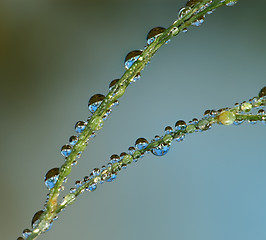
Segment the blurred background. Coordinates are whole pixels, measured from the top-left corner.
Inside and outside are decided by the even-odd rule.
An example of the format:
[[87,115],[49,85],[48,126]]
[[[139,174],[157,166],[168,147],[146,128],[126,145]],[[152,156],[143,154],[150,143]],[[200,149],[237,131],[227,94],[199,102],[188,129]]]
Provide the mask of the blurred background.
[[[43,179],[49,169],[61,166],[63,159],[60,154],[60,149],[74,132],[74,124],[79,120],[86,120],[89,115],[87,101],[95,93],[107,94],[109,82],[121,76],[124,72],[123,61],[129,51],[143,48],[149,29],[158,26],[168,27],[177,17],[178,11],[186,1],[160,0],[115,0],[111,1],[75,0],[56,1],[14,0],[0,0],[0,58],[1,154],[0,183],[1,189],[0,208],[1,212],[0,221],[1,239],[12,240],[20,236],[24,228],[30,228],[31,220],[35,212],[42,209],[47,192]],[[128,239],[233,240],[266,240],[266,184],[265,127],[260,123],[253,125],[245,123],[239,126],[214,126],[212,130],[202,133],[191,134],[181,143],[173,143],[170,152],[164,157],[148,155],[121,172],[115,182],[100,185],[94,193],[85,193],[77,199],[76,203],[63,212],[50,231],[39,237],[40,240],[49,239]],[[178,119],[190,120],[194,117],[201,118],[205,109],[219,109],[256,96],[261,88],[266,85],[266,51],[265,10],[266,4],[265,0],[249,1],[242,0],[234,7],[222,7],[209,16],[200,28],[190,27],[188,33],[181,34],[159,50],[149,65],[142,73],[141,80],[129,87],[103,128],[89,145],[65,186],[65,195],[77,179],[82,179],[95,167],[99,167],[106,163],[112,154],[118,154],[132,146],[138,137],[144,137],[150,140],[157,134],[161,135],[166,125],[173,126]]]

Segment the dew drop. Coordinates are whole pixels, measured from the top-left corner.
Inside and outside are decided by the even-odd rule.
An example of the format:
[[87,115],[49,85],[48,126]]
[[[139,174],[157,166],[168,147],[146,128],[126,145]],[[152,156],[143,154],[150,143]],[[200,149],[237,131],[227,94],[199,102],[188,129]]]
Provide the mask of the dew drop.
[[182,133],[178,133],[180,134],[176,135],[174,139],[178,142],[182,142],[184,140],[185,136],[186,135]]
[[245,120],[242,120],[236,119],[233,124],[237,126],[238,125],[242,124],[244,121]]
[[82,186],[83,184],[81,180],[77,180],[75,183],[75,188],[78,188]]
[[265,115],[265,111],[263,109],[259,109],[261,110],[258,110],[258,115]]
[[201,131],[205,131],[211,128],[211,125],[209,121],[205,119],[201,120],[198,122],[198,127]]
[[33,217],[32,220],[32,228],[35,228],[39,222],[41,220],[39,220],[44,211],[43,210],[39,210],[41,211],[36,212]]
[[110,157],[110,163],[112,164],[117,162],[120,161],[120,157],[118,155],[114,154]]
[[71,164],[72,167],[77,166],[78,162],[77,160],[74,160]]
[[121,163],[117,162],[113,164],[112,167],[112,172],[117,172],[121,170]]
[[72,146],[67,144],[65,145],[63,145],[61,149],[61,152],[62,156],[67,157],[71,154],[72,150]]
[[104,100],[105,96],[101,94],[96,94],[94,95],[89,99],[88,106],[90,112],[93,113],[95,112],[103,100]]
[[53,188],[58,180],[59,176],[59,168],[52,168],[54,169],[50,169],[46,174],[45,177],[44,181],[45,179],[45,184],[49,190]]
[[191,25],[198,27],[200,26],[204,23],[205,17],[206,16],[203,16],[194,21]]
[[225,111],[221,113],[218,117],[218,121],[224,125],[230,125],[234,123],[236,119],[236,117],[234,113],[233,112]]
[[192,133],[196,131],[196,129],[195,125],[191,124],[192,125],[188,125],[186,128],[186,132],[188,133]]
[[176,122],[175,126],[176,130],[180,131],[184,131],[186,129],[186,125],[187,126],[185,121],[181,120],[180,120]]
[[111,175],[111,173],[106,169],[105,168],[102,172],[101,177],[102,181],[106,181]]
[[161,27],[156,27],[152,29],[151,29],[147,35],[147,44],[149,45],[159,36],[165,31],[165,28]]
[[138,138],[135,143],[135,147],[139,150],[145,149],[147,147],[149,143],[145,138]]
[[188,31],[187,27],[186,29],[185,27],[182,31],[183,33],[187,33]]
[[156,156],[164,156],[169,150],[170,149],[170,145],[160,144],[160,145],[152,149],[151,152]]
[[69,139],[69,143],[72,147],[73,146],[77,143],[79,139],[78,136],[71,136]]
[[193,7],[200,1],[198,0],[189,0],[186,4],[186,6]]
[[241,105],[241,107],[240,107],[243,112],[247,112],[251,111],[252,107],[252,104],[247,102],[243,102]]
[[259,93],[259,97],[262,98],[260,97],[265,97],[266,95],[266,86],[262,88]]
[[133,159],[133,157],[131,155],[127,154],[123,157],[122,162],[122,163],[127,165],[132,163]]
[[75,125],[75,131],[80,134],[81,133],[84,131],[87,124],[87,122],[82,121],[78,121]]
[[114,80],[110,82],[109,87],[109,91],[111,91],[116,83],[121,79],[114,79]]
[[238,1],[239,0],[226,0],[226,6],[234,6]]
[[166,134],[171,134],[173,132],[173,128],[170,126],[165,127],[165,131],[164,129],[165,133]]
[[24,238],[22,237],[18,237],[17,240],[24,240]]
[[28,229],[24,229],[22,235],[26,240],[32,233],[32,231]]
[[110,177],[105,181],[109,182],[113,182],[116,178],[118,176],[114,173],[111,173]]
[[191,8],[192,7],[186,6],[184,7],[179,10],[178,17],[180,19],[184,17],[184,16],[190,12],[191,12]]
[[70,188],[70,193],[75,193],[76,192],[76,188]]
[[135,50],[130,52],[129,52],[125,58],[124,65],[125,63],[125,68],[128,69],[136,62],[142,53],[144,51],[140,50]]
[[139,74],[138,72],[132,80],[132,82],[136,82],[136,81],[140,80],[141,76],[141,75],[140,71]]
[[178,27],[173,27],[171,31],[171,34],[174,36],[176,36],[179,32],[180,31]]
[[132,146],[128,148],[128,153],[131,155],[133,155],[136,150],[135,147]]

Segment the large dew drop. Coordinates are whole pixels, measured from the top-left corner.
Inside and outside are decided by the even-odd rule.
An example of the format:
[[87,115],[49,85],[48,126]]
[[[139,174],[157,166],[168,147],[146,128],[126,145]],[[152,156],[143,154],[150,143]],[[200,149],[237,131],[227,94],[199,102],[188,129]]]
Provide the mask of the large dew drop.
[[73,135],[73,136],[70,137],[69,140],[70,145],[73,146],[77,143],[79,139],[78,136]]
[[48,189],[52,189],[55,185],[58,180],[60,170],[59,172],[59,168],[54,168],[52,169],[51,169],[46,173],[45,178],[45,185],[46,185]]
[[95,112],[103,100],[104,100],[105,96],[101,94],[96,94],[94,95],[89,99],[88,106],[90,112],[93,113]]
[[170,145],[160,144],[160,145],[154,148],[153,148],[151,152],[156,156],[164,156],[169,150],[170,149]]
[[139,150],[145,149],[147,147],[149,143],[145,138],[138,138],[135,143],[135,147]]
[[86,122],[82,121],[78,121],[75,125],[75,131],[80,134],[81,133],[84,131],[87,124]]
[[178,17],[179,19],[182,18],[191,11],[191,8],[188,6],[186,6],[184,7],[179,10]]
[[165,31],[165,28],[161,27],[156,27],[152,29],[151,29],[148,34],[147,37],[147,44],[149,45],[159,36]]
[[185,121],[181,120],[180,120],[176,122],[175,126],[176,130],[183,131],[185,130],[187,125]]
[[72,150],[72,146],[67,144],[65,145],[63,145],[61,149],[61,152],[62,156],[67,157],[71,154]]
[[41,211],[36,212],[33,217],[32,220],[32,228],[35,228],[39,222],[41,220],[39,220],[44,211],[43,210],[39,210]]
[[125,68],[128,69],[136,62],[142,53],[144,51],[140,50],[135,50],[130,52],[129,52],[125,58],[124,65],[125,63]]

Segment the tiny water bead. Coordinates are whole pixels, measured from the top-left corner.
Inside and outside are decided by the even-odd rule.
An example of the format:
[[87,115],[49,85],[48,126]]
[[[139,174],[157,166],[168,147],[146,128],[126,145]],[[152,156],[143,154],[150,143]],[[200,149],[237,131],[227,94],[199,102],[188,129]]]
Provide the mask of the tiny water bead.
[[234,6],[238,1],[239,0],[226,0],[226,6]]
[[237,126],[238,125],[242,124],[244,121],[245,120],[242,120],[236,119],[233,124]]
[[198,127],[201,131],[205,131],[211,128],[211,125],[209,121],[205,119],[203,119],[198,122]]
[[186,14],[190,13],[192,9],[191,8],[190,6],[186,6],[182,8],[181,8],[178,13],[178,17],[179,19],[184,17]]
[[111,91],[116,83],[121,79],[114,79],[114,80],[110,82],[109,87],[110,92]]
[[36,212],[33,217],[32,220],[32,228],[35,228],[39,222],[41,220],[39,220],[41,216],[44,212],[45,211],[41,210],[37,212]]
[[59,176],[59,168],[55,168],[51,169],[46,173],[45,178],[45,184],[49,190],[53,188],[58,180]]
[[197,27],[201,26],[204,22],[205,18],[204,14],[203,16],[199,18],[192,23],[192,25]]
[[99,130],[103,127],[104,123],[104,121],[102,117],[98,116],[96,116],[91,122],[91,123],[90,127],[95,130]]
[[160,145],[152,149],[151,152],[156,156],[163,156],[169,151],[170,147],[170,145],[168,144],[160,144]]
[[101,94],[96,94],[94,95],[89,99],[88,106],[90,112],[93,113],[95,112],[103,100],[104,100],[105,96]]
[[32,233],[32,231],[28,229],[24,229],[22,235],[26,240]]
[[124,65],[125,63],[125,68],[128,69],[136,62],[142,53],[144,51],[140,50],[135,50],[130,52],[129,52],[125,58]]
[[183,131],[185,130],[187,125],[185,121],[181,120],[180,120],[176,122],[175,126],[176,130]]
[[94,168],[92,172],[92,175],[95,176],[99,176],[101,172],[102,171],[98,168]]
[[67,157],[71,154],[72,150],[72,146],[67,144],[65,145],[63,145],[61,149],[61,152],[62,156]]
[[153,42],[154,42],[155,39],[165,31],[165,28],[161,27],[154,27],[156,28],[151,29],[147,35],[147,44],[149,45]]
[[266,86],[264,87],[260,90],[258,97],[259,95],[260,99],[261,97],[265,97],[266,95]]
[[87,123],[87,122],[82,121],[78,121],[75,125],[75,131],[80,134],[81,133],[85,130]]
[[261,109],[259,110],[258,111],[258,115],[265,115],[265,110]]
[[145,149],[147,147],[149,143],[145,138],[138,138],[135,143],[135,147],[139,150]]
[[170,126],[165,127],[165,131],[164,129],[165,133],[165,134],[169,134],[173,132],[173,128]]
[[191,124],[187,126],[186,129],[187,134],[188,133],[192,133],[196,131],[196,129],[195,125]]
[[112,164],[117,162],[120,161],[120,157],[118,155],[114,154],[110,157],[110,163]]
[[75,183],[75,188],[78,188],[82,186],[83,184],[84,183],[80,180],[77,180]]
[[94,182],[93,184],[91,184],[85,189],[90,192],[91,192],[96,190],[97,186]]
[[135,77],[134,76],[131,82],[135,82],[139,80],[140,80],[141,76],[141,73],[140,72],[136,74]]
[[135,147],[132,146],[128,148],[128,153],[131,155],[133,155],[136,150]]
[[73,146],[78,142],[79,138],[80,137],[74,135],[70,137],[69,139],[69,143],[72,147]]
[[218,119],[218,121],[224,125],[230,125],[234,123],[236,119],[236,117],[234,113],[233,112],[225,111],[223,112],[219,115],[217,119]]
[[112,172],[109,178],[108,177],[106,181],[109,182],[113,182],[116,178],[117,177],[116,173],[114,173]]
[[246,112],[247,112],[251,111],[252,107],[252,104],[247,102],[243,102],[240,107],[241,109],[241,111]]

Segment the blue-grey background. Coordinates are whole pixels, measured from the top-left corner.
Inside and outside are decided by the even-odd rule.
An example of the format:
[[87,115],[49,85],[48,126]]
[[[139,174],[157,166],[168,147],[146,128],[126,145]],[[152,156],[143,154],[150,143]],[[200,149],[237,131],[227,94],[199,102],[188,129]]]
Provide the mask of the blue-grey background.
[[[61,147],[74,132],[74,122],[88,118],[87,100],[95,93],[107,93],[109,81],[122,76],[124,56],[131,50],[143,48],[147,32],[155,26],[168,26],[176,19],[178,10],[186,1],[155,0],[151,1],[133,0],[96,1],[90,0],[69,1],[0,0],[0,56],[1,158],[0,179],[1,189],[0,208],[1,212],[0,223],[1,239],[9,240],[16,239],[24,228],[29,228],[33,214],[42,208],[47,192],[43,180],[45,173],[51,168],[60,166],[63,162],[60,152]],[[221,240],[266,240],[266,181],[265,126],[259,123],[253,126],[249,124],[238,126],[214,126],[210,132],[189,135],[183,143],[173,143],[170,152],[164,157],[147,156],[121,173],[116,182],[100,185],[94,193],[85,193],[76,202],[60,215],[52,230],[38,239],[96,239],[134,240],[138,239]],[[194,117],[201,117],[204,110],[231,106],[256,95],[266,82],[266,59],[265,0],[241,0],[236,6],[217,9],[200,28],[190,27],[187,34],[182,34],[160,49],[147,68],[143,71],[141,80],[129,87],[103,128],[89,145],[66,185],[65,194],[77,179],[81,179],[93,169],[106,163],[112,154],[124,151],[139,137],[145,137],[150,140],[155,134],[162,134],[165,126],[174,124],[179,119],[190,120]]]

